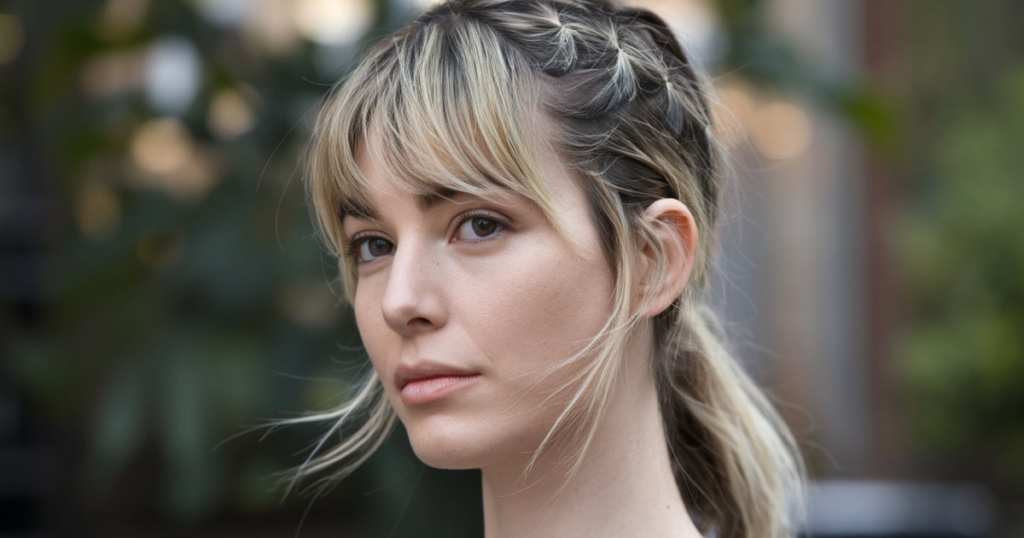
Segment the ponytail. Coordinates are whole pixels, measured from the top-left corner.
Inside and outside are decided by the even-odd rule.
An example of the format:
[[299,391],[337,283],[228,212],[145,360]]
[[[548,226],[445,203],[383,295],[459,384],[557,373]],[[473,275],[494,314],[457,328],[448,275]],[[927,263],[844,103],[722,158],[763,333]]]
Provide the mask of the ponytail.
[[703,534],[714,531],[717,538],[780,537],[793,535],[800,513],[795,513],[802,504],[804,471],[795,440],[784,422],[765,396],[722,343],[714,314],[706,305],[678,310],[674,323],[667,311],[656,327],[659,355],[655,357],[655,373],[666,436],[679,489],[686,505],[693,509],[696,523]]

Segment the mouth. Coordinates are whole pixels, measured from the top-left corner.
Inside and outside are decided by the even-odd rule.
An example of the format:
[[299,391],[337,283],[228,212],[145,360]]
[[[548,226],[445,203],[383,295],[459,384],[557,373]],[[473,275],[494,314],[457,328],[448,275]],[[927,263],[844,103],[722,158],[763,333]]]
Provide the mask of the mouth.
[[406,384],[401,392],[403,403],[410,406],[431,403],[469,386],[476,382],[481,377],[478,373],[471,375],[449,376],[440,376],[415,380]]
[[405,363],[399,365],[394,376],[394,384],[401,394],[403,402],[407,405],[420,405],[436,401],[473,384],[482,376],[477,372],[429,361],[419,361],[411,364]]

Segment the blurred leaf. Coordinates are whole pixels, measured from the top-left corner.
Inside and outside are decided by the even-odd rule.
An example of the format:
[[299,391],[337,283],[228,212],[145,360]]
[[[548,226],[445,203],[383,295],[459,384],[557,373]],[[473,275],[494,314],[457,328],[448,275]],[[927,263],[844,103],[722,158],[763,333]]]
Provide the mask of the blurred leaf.
[[901,147],[901,142],[904,138],[900,124],[896,120],[895,106],[891,103],[881,94],[865,89],[850,90],[838,90],[834,98],[834,105],[852,124],[863,136],[866,141],[875,149],[883,152],[890,157],[902,152],[905,148]]

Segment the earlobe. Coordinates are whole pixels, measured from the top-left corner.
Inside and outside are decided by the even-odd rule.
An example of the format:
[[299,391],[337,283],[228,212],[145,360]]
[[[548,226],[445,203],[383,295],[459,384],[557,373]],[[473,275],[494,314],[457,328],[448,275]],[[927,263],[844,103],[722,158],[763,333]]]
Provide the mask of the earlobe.
[[[698,233],[695,219],[687,206],[677,199],[664,198],[656,201],[645,209],[644,216],[655,232],[652,240],[658,242],[658,246],[646,245],[643,254],[646,267],[643,274],[642,288],[646,294],[645,316],[653,318],[668,308],[682,293],[693,269],[698,243]],[[660,275],[654,270],[659,264],[658,257],[663,257],[664,267]]]

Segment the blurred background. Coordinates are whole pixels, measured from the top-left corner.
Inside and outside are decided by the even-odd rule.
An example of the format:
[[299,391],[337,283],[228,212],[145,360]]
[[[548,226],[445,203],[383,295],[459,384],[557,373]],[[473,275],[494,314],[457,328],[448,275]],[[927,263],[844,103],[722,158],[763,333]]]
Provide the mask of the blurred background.
[[[365,365],[351,313],[336,299],[335,269],[314,235],[303,192],[302,156],[321,97],[349,70],[361,52],[429,4],[423,0],[0,0],[0,538],[50,536],[325,536],[370,537],[481,536],[482,522],[478,473],[429,470],[415,459],[400,428],[379,453],[337,489],[313,502],[274,486],[274,473],[302,462],[319,429],[245,433],[247,427],[337,404]],[[1024,194],[1024,3],[1007,0],[635,0],[663,15],[719,85],[716,118],[735,155],[738,181],[723,242],[723,275],[715,289],[748,367],[777,396],[805,451],[815,482],[807,534],[825,536],[1020,537],[1024,535]]]

